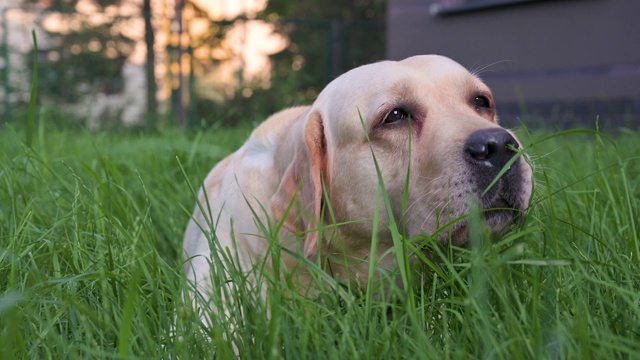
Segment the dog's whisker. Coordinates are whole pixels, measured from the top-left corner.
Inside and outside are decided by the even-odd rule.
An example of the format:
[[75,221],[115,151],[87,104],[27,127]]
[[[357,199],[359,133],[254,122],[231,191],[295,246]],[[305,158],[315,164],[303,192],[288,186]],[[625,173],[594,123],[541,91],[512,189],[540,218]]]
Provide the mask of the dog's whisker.
[[509,62],[511,60],[499,60],[492,63],[479,66],[478,68],[472,68],[469,72],[475,76],[481,77],[479,76],[488,70],[487,69],[501,63],[505,62]]

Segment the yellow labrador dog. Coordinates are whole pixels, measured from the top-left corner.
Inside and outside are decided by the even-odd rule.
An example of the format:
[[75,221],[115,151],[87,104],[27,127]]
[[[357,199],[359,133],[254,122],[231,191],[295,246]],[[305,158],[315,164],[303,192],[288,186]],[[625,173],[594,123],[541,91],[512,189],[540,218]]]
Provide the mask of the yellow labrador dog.
[[[212,252],[225,252],[238,261],[242,270],[247,272],[265,260],[269,253],[269,242],[257,224],[284,223],[279,235],[279,245],[301,256],[293,256],[288,252],[282,252],[283,263],[289,271],[298,272],[301,285],[310,280],[299,262],[302,256],[315,261],[320,254],[334,277],[342,281],[355,280],[367,284],[372,234],[377,231],[379,242],[375,266],[384,271],[394,268],[394,256],[382,256],[394,245],[388,224],[390,218],[384,206],[380,212],[378,228],[373,223],[380,183],[374,159],[378,164],[390,203],[391,213],[408,237],[435,233],[439,227],[467,213],[472,203],[481,208],[487,226],[495,232],[502,231],[523,215],[528,206],[532,190],[532,169],[522,158],[518,158],[494,185],[482,195],[520,146],[513,133],[500,127],[497,121],[494,97],[486,85],[456,62],[441,56],[427,55],[413,57],[400,61],[385,61],[356,68],[335,79],[321,93],[312,105],[287,109],[272,116],[259,126],[241,148],[216,165],[205,180],[194,215],[187,227],[184,242],[187,276],[205,296],[213,287],[210,272]],[[467,221],[460,220],[438,235],[440,241],[464,245],[468,240]],[[318,228],[332,223],[345,225],[324,228],[321,235]],[[403,194],[406,187],[408,194],[403,207]],[[329,203],[332,211],[322,210]]]

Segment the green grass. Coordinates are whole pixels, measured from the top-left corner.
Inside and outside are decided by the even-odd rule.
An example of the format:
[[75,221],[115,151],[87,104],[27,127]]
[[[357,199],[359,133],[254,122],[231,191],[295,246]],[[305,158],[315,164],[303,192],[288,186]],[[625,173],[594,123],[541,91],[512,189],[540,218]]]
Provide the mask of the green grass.
[[[523,226],[492,242],[478,228],[470,249],[438,248],[427,237],[405,241],[398,251],[406,251],[407,246],[425,246],[433,251],[433,261],[422,259],[427,269],[419,280],[414,274],[410,291],[391,288],[392,298],[384,300],[374,290],[335,284],[317,271],[321,291],[310,297],[290,291],[289,277],[267,277],[270,286],[265,303],[241,274],[230,271],[235,300],[228,316],[212,314],[214,327],[203,327],[182,292],[186,286],[180,256],[182,233],[196,200],[188,184],[199,184],[213,164],[242,143],[250,130],[212,130],[187,134],[173,129],[152,133],[91,133],[80,130],[62,130],[40,124],[25,143],[26,132],[7,129],[0,131],[0,358],[231,358],[236,351],[242,358],[331,358],[352,359],[425,358],[429,359],[640,358],[640,133],[624,132],[612,139],[597,133],[519,133],[535,164],[536,187],[529,216]],[[277,234],[277,224],[263,224],[265,233]],[[277,262],[278,247],[272,248]]]

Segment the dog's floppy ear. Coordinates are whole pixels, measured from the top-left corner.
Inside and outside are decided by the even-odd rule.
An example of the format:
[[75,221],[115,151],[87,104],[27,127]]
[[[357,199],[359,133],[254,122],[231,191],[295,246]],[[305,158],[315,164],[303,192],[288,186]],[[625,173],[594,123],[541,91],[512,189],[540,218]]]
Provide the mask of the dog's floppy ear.
[[306,231],[303,249],[304,255],[308,257],[314,255],[317,250],[319,233],[317,229],[321,222],[321,214],[323,194],[323,181],[326,181],[326,170],[327,152],[322,118],[318,111],[311,110],[304,121],[302,131],[302,136],[298,133],[294,143],[295,154],[292,161],[288,166],[280,183],[277,191],[271,199],[272,212],[279,221],[287,214],[284,224],[285,228],[293,232]]

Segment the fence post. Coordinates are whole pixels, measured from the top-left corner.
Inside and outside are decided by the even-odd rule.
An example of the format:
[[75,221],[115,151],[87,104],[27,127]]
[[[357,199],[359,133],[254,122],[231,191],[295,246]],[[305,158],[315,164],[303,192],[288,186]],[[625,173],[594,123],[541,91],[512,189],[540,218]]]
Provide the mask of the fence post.
[[4,75],[4,85],[3,83],[4,91],[4,122],[9,122],[10,118],[11,111],[10,90],[9,71],[10,65],[8,37],[9,25],[8,27],[7,15],[9,11],[15,9],[20,9],[16,7],[7,7],[2,10],[1,19],[2,23],[3,39],[3,49],[4,67],[3,71]]
[[151,0],[144,0],[142,10],[145,26],[145,32],[144,36],[146,48],[146,62],[145,67],[146,87],[147,115],[145,121],[145,126],[156,125],[157,119],[157,87],[155,73],[155,31],[152,22],[152,17]]
[[185,127],[185,114],[183,94],[184,89],[183,66],[183,55],[184,51],[182,43],[183,29],[183,18],[184,0],[177,0],[175,6],[175,12],[176,10],[175,18],[177,22],[177,35],[178,37],[177,44],[178,80],[178,85],[176,90],[177,122],[180,127]]
[[344,70],[343,63],[343,52],[342,54],[343,46],[343,29],[344,25],[341,20],[332,20],[330,24],[331,34],[331,42],[332,64],[330,70],[332,78],[339,76]]

